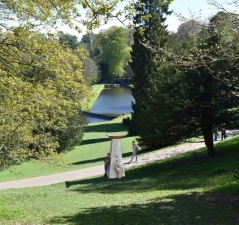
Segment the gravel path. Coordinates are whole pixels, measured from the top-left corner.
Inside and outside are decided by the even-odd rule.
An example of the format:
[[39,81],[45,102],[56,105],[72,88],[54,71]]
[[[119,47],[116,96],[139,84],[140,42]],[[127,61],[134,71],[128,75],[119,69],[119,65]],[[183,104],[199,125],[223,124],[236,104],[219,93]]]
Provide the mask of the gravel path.
[[[0,183],[0,190],[14,188],[21,188],[26,187],[41,186],[58,183],[62,182],[75,180],[85,178],[99,175],[103,175],[104,169],[103,165],[101,166],[97,166],[89,168],[72,171],[61,173],[44,176],[37,177],[18,180],[4,182]],[[195,142],[186,144],[165,149],[160,151],[154,152],[147,154],[138,156],[138,161],[136,162],[129,163],[129,160],[123,160],[124,166],[126,170],[126,177],[127,175],[127,168],[128,168],[149,163],[162,159],[168,158],[172,156],[197,149],[205,146],[204,142]]]
[[[0,183],[0,190],[8,189],[13,188],[20,188],[37,186],[41,186],[58,183],[62,182],[75,180],[94,176],[103,175],[104,171],[103,164],[102,166],[97,166],[89,168],[83,169],[67,172],[49,175],[25,179],[10,181]],[[198,141],[181,145],[168,148],[164,150],[149,153],[141,156],[140,154],[138,157],[138,161],[136,162],[129,163],[129,160],[123,160],[124,166],[126,170],[126,177],[127,175],[127,168],[145,164],[153,162],[159,160],[167,158],[180,154],[187,152],[192,151],[205,146],[204,141]],[[236,135],[239,133],[238,131],[227,132],[229,138],[230,137]]]

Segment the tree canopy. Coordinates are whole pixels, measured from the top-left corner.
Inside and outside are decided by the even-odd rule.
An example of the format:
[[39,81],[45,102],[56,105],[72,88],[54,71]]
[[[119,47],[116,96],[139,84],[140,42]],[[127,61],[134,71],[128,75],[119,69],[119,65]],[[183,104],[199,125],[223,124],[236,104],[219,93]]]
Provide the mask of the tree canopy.
[[147,120],[150,120],[151,116],[147,117],[147,119],[143,117],[144,112],[148,103],[148,99],[146,95],[146,92],[149,87],[150,83],[150,77],[154,72],[163,59],[158,52],[152,50],[145,45],[155,46],[153,48],[164,48],[167,40],[167,27],[165,23],[166,17],[168,15],[171,13],[168,9],[168,3],[163,1],[151,0],[147,0],[143,1],[139,1],[135,6],[136,14],[134,18],[134,44],[132,47],[131,55],[132,59],[131,60],[130,65],[134,73],[133,80],[133,84],[132,93],[136,102],[131,105],[134,111],[132,117],[132,128],[131,133],[136,133],[136,129],[141,138],[148,136],[147,132],[144,126],[147,126]]
[[[53,38],[34,32],[29,32],[18,27],[14,32],[6,32],[1,35],[1,57],[0,61],[1,75],[1,84],[0,88],[1,98],[1,122],[0,126],[1,134],[0,138],[1,146],[1,151],[4,156],[4,162],[18,160],[20,161],[30,157],[37,157],[37,155],[46,155],[56,151],[60,146],[61,132],[70,129],[70,122],[72,118],[78,115],[81,107],[82,101],[88,95],[89,91],[86,86],[82,74],[82,65],[78,57],[83,53],[79,48],[74,55],[69,48],[62,48],[58,41]],[[82,127],[84,123],[76,124],[73,126]],[[75,139],[74,134],[71,139]],[[78,143],[82,139],[78,139]]]
[[202,28],[202,24],[195,20],[189,20],[180,24],[175,35],[175,38],[179,41],[185,41],[185,40],[198,37],[199,34]]
[[[82,64],[78,57],[83,57],[84,53],[83,49],[79,48],[74,51],[66,46],[64,49],[59,42],[57,36],[50,34],[43,34],[36,30],[37,28],[36,19],[34,22],[35,27],[30,26],[30,23],[23,23],[32,15],[27,13],[31,8],[32,1],[22,1],[22,5],[15,7],[16,1],[9,1],[1,3],[0,7],[3,15],[1,24],[2,28],[0,34],[0,65],[1,75],[0,90],[1,100],[0,109],[1,113],[0,132],[0,166],[4,167],[14,163],[18,163],[31,158],[38,158],[48,156],[67,149],[75,144],[79,144],[82,137],[82,129],[85,123],[84,117],[80,112],[82,101],[89,96],[89,91],[82,75]],[[13,27],[8,27],[4,24],[11,16],[20,18],[18,26]],[[33,20],[38,15],[38,11],[32,17]],[[28,9],[24,11],[29,2]]]
[[[80,142],[82,137],[82,128],[85,122],[80,110],[83,101],[86,101],[90,94],[84,78],[82,62],[85,58],[85,49],[79,45],[73,36],[65,35],[61,39],[55,31],[60,25],[67,25],[79,31],[82,25],[92,29],[113,18],[117,18],[122,21],[131,17],[133,5],[129,3],[122,9],[117,10],[118,3],[122,0],[99,1],[83,0],[78,1],[66,0],[41,0],[37,1],[27,0],[0,1],[0,74],[1,78],[0,87],[1,102],[0,107],[1,114],[0,129],[0,166],[2,167],[21,162],[28,159],[49,156],[57,152],[62,151]],[[86,12],[85,16],[81,15],[83,8]],[[113,69],[121,70],[114,64]]]
[[[215,154],[213,143],[213,133],[215,130],[225,126],[232,128],[238,128],[238,93],[239,87],[238,78],[238,43],[238,16],[234,14],[224,12],[220,12],[211,18],[207,26],[203,27],[197,36],[188,39],[182,40],[176,45],[169,45],[170,41],[164,48],[153,43],[147,42],[144,46],[155,54],[159,54],[163,57],[163,61],[159,58],[154,58],[155,70],[151,72],[147,80],[147,86],[143,89],[144,93],[144,105],[140,102],[136,103],[136,107],[144,106],[142,110],[138,114],[140,143],[148,147],[156,147],[170,144],[174,144],[178,141],[201,134],[203,135],[209,156],[214,156]],[[145,85],[145,81],[141,84]]]
[[129,59],[129,56],[130,48],[127,43],[127,32],[125,28],[121,27],[112,27],[107,30],[103,32],[96,36],[94,45],[96,46],[100,49],[101,53],[101,57],[104,61],[108,63],[109,67],[109,71],[111,74],[120,75],[120,76],[124,74],[124,67],[126,63]]
[[[82,25],[86,27],[91,30],[101,25],[107,23],[111,19],[117,19],[124,23],[132,18],[134,11],[134,5],[130,2],[122,7],[117,7],[123,0],[104,0],[100,1],[86,0],[81,0],[77,1],[71,0],[41,0],[37,1],[25,0],[10,0],[8,1],[1,1],[0,5],[0,9],[2,12],[2,20],[6,21],[13,20],[17,19],[19,23],[24,24],[29,27],[37,26],[39,29],[42,25],[45,29],[47,24],[52,27],[57,25],[57,21],[60,24],[67,24],[71,27],[75,29],[81,30]],[[1,23],[2,27],[6,25],[6,23]],[[168,3],[172,2],[172,0],[167,0]],[[83,12],[86,15],[82,15]]]

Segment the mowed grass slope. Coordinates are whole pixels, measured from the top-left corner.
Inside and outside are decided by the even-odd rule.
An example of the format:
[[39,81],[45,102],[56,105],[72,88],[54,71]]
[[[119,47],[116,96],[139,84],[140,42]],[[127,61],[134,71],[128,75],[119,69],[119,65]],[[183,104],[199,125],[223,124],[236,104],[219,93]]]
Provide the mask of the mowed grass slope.
[[[122,125],[122,119],[128,115],[124,115],[126,116],[121,116],[111,121],[102,123],[95,123],[87,125],[84,132],[83,140],[80,146],[77,146],[70,151],[65,154],[62,154],[57,161],[53,160],[54,161],[32,162],[27,162],[19,166],[14,166],[4,171],[0,171],[0,182],[33,177],[64,172],[69,171],[100,165],[102,165],[102,173],[104,172],[103,165],[103,160],[106,155],[110,149],[111,139],[106,135],[112,133],[116,133],[127,134],[127,128]],[[131,143],[136,137],[130,137],[126,136],[120,140],[122,154],[124,159],[130,157],[132,151],[131,147]]]
[[88,102],[84,102],[82,107],[84,111],[85,110],[86,111],[90,110],[98,97],[103,89],[104,89],[104,84],[96,84],[92,86],[91,87],[91,91],[92,95]]
[[239,137],[235,137],[224,141],[219,142],[216,146],[216,157],[212,158],[208,158],[205,148],[154,163],[138,167],[131,168],[126,171],[126,177],[119,179],[109,180],[102,177],[98,177],[41,187],[5,190],[1,191],[0,200],[0,225],[19,224],[57,224],[98,225],[173,225],[239,225]]

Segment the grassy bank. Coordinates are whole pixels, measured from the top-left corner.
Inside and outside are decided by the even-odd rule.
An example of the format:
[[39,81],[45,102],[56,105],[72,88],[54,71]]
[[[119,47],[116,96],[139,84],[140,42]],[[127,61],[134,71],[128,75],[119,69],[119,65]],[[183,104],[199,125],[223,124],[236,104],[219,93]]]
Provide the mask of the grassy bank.
[[238,150],[239,146],[239,137],[235,137],[221,142],[216,145],[216,152],[217,156],[213,158],[208,157],[204,148],[199,150],[147,165],[126,170],[126,177],[120,179],[108,180],[102,177],[98,177],[82,180],[78,180],[66,183],[34,188],[15,189],[1,191],[0,200],[1,201],[0,210],[1,225],[20,224],[73,224],[106,225],[110,224],[117,225],[133,225],[137,224],[142,225],[180,225],[210,225],[214,224],[221,225],[236,225],[239,221],[239,154]]
[[[84,135],[83,140],[80,146],[75,147],[65,154],[60,155],[58,161],[52,160],[38,162],[34,162],[36,161],[24,163],[19,166],[14,166],[4,171],[0,171],[0,182],[8,181],[39,176],[52,174],[70,171],[99,165],[103,165],[102,164],[103,159],[110,148],[110,139],[105,135],[108,133],[116,133],[118,132],[126,134],[127,132],[126,127],[121,124],[123,118],[128,116],[126,115],[118,118],[112,121],[107,122],[103,123],[97,123],[91,124],[87,126],[84,131]],[[84,109],[91,108],[92,106],[104,87],[104,84],[100,84],[98,85],[92,85],[92,91],[93,95],[90,101],[86,104]],[[123,157],[129,157],[131,150],[131,141],[136,139],[133,137],[126,137],[121,140],[121,145],[122,149]]]
[[[103,164],[103,159],[110,150],[111,139],[106,135],[112,133],[118,133],[127,134],[127,128],[122,125],[122,119],[128,117],[128,115],[123,116],[123,115],[113,120],[106,122],[89,124],[85,128],[83,139],[81,145],[75,147],[70,151],[65,154],[61,154],[57,162],[55,160],[51,161],[34,162],[26,162],[21,165],[17,166],[13,166],[6,170],[0,172],[0,182],[20,179],[40,176],[64,172],[76,170],[101,165]],[[120,140],[120,142],[123,159],[130,159],[132,152],[131,146],[131,142],[137,138],[126,136]],[[139,155],[147,153],[147,151],[140,150]],[[102,168],[102,174],[103,172],[103,166]]]
[[104,84],[96,84],[98,85],[94,85],[91,87],[92,91],[92,96],[89,101],[84,103],[82,108],[85,112],[86,111],[90,110],[96,100],[103,89],[104,88]]
[[[127,134],[127,130],[125,126],[122,125],[122,120],[125,116],[121,116],[111,121],[102,123],[95,123],[87,125],[85,128],[83,140],[80,146],[76,146],[70,151],[66,154],[61,155],[56,165],[56,161],[33,162],[28,162],[23,164],[19,166],[12,166],[10,169],[0,172],[0,182],[19,179],[51,174],[75,170],[79,169],[86,168],[103,164],[103,159],[110,150],[110,146],[111,140],[106,134],[113,133],[120,133]],[[131,144],[132,140],[135,140],[135,137],[128,137],[126,136],[120,140],[122,153],[124,159],[131,157]]]

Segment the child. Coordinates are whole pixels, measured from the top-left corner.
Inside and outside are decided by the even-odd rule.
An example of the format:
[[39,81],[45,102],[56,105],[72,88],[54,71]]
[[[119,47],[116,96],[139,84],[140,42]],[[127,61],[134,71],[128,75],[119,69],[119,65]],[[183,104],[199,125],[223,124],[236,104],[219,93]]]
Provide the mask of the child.
[[118,174],[118,178],[121,178],[122,175],[120,166],[119,165],[117,162],[117,159],[116,161],[115,168]]

